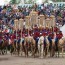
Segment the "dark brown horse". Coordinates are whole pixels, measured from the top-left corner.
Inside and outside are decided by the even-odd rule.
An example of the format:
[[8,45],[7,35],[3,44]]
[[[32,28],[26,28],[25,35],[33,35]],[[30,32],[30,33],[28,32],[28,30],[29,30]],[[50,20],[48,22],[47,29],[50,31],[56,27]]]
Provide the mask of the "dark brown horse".
[[2,50],[2,54],[7,54],[8,47],[9,43],[9,41],[5,39],[3,39],[2,42],[2,48],[1,46]]

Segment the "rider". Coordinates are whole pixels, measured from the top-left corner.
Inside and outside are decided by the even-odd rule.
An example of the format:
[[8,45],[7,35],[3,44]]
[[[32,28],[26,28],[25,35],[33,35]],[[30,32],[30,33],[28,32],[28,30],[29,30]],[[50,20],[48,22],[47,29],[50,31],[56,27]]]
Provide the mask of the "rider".
[[48,39],[50,44],[49,48],[51,51],[52,47],[52,40],[54,36],[54,33],[53,32],[48,35]]
[[58,42],[63,36],[62,31],[58,31],[56,34],[55,44],[56,48],[56,51],[58,51]]

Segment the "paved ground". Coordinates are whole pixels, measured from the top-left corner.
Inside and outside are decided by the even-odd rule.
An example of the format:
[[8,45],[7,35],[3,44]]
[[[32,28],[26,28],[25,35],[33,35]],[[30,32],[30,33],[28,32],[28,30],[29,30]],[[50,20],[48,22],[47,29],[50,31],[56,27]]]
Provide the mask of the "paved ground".
[[19,56],[20,57],[16,56],[12,56],[9,54],[7,55],[0,55],[0,65],[65,65],[65,56],[63,59],[62,57],[58,58],[30,58],[32,57],[27,58]]

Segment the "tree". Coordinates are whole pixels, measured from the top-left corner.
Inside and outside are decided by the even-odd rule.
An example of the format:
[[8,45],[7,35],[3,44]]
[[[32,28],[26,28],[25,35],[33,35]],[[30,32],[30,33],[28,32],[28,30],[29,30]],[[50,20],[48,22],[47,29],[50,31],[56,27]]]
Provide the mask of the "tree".
[[13,4],[19,4],[21,0],[11,0],[10,3]]

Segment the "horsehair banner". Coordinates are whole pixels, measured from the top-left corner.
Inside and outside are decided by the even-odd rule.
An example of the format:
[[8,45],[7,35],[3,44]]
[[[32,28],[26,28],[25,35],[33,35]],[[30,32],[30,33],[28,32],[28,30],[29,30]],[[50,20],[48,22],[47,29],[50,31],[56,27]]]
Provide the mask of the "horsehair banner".
[[19,29],[22,29],[23,28],[23,24],[24,20],[23,19],[19,19]]
[[55,25],[55,16],[51,15],[50,18],[51,22],[50,23],[53,28]]
[[46,27],[50,28],[52,23],[49,22],[51,22],[50,18],[47,18],[45,21],[45,27]]
[[30,16],[26,16],[25,19],[25,27],[28,28],[31,26],[30,23]]
[[40,17],[40,24],[38,25],[45,26],[45,16],[43,15],[38,16]]
[[33,26],[38,24],[38,13],[36,11],[32,11],[30,14],[31,20],[31,27],[33,24]]
[[18,28],[18,19],[15,19],[14,22],[14,27],[16,31]]

